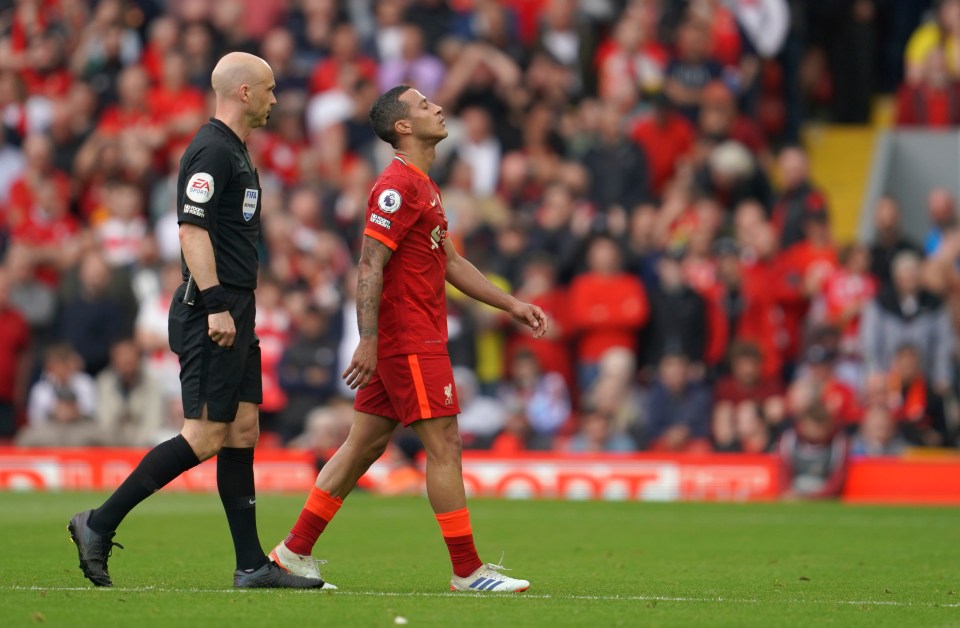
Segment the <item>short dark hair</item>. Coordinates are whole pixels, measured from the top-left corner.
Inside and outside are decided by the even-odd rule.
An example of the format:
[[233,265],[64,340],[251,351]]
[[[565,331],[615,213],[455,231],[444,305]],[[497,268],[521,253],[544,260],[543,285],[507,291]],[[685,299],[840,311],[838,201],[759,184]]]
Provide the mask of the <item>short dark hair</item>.
[[412,87],[405,85],[400,85],[390,89],[379,97],[371,108],[369,116],[376,135],[381,139],[396,148],[398,139],[394,123],[408,115],[409,109],[408,105],[400,101],[400,97]]

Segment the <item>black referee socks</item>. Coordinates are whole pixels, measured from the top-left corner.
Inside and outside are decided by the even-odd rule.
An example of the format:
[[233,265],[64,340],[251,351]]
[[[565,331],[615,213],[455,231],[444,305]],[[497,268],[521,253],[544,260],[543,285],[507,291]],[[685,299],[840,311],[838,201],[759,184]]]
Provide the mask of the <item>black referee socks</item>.
[[158,445],[148,452],[135,469],[107,500],[104,504],[95,510],[89,519],[88,526],[99,534],[107,534],[116,530],[123,519],[135,506],[184,472],[198,465],[200,461],[182,434],[173,438]]
[[228,522],[235,547],[237,570],[255,570],[268,562],[259,541],[256,522],[255,495],[253,466],[254,460],[254,448],[237,448],[223,447],[217,457],[217,479],[218,489]]

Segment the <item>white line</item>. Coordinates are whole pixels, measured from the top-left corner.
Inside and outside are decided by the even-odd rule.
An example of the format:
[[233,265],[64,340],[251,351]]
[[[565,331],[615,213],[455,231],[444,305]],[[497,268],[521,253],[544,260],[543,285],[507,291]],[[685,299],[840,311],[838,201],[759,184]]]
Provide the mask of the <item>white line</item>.
[[[870,606],[948,608],[960,608],[960,603],[915,602],[888,600],[821,600],[799,599],[766,600],[742,598],[649,596],[560,595],[520,593],[515,595],[496,594],[488,596],[480,593],[460,592],[404,592],[350,591],[326,591],[327,595],[341,596],[407,598],[460,598],[475,599],[479,597],[520,600],[527,599],[546,600],[600,601],[657,602],[749,604],[771,603]],[[87,591],[120,592],[222,594],[243,594],[251,592],[245,589],[219,589],[140,587],[61,587],[25,586],[0,586],[0,591],[57,591],[70,592]],[[318,592],[288,590],[316,596]]]

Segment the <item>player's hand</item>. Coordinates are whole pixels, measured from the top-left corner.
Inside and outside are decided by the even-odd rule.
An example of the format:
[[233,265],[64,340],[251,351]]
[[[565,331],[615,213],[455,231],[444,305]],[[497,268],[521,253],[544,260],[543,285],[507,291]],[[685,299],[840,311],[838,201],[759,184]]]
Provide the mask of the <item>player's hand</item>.
[[227,348],[232,347],[235,338],[236,332],[234,321],[229,311],[225,311],[208,315],[208,336],[217,344],[222,347]]
[[538,339],[544,336],[547,332],[549,328],[549,320],[540,307],[527,303],[517,301],[516,305],[511,309],[509,313],[516,321],[529,327],[533,330],[533,338]]
[[361,338],[360,342],[353,355],[351,363],[343,373],[342,377],[349,388],[353,390],[366,386],[372,378],[376,371],[377,361],[377,338]]

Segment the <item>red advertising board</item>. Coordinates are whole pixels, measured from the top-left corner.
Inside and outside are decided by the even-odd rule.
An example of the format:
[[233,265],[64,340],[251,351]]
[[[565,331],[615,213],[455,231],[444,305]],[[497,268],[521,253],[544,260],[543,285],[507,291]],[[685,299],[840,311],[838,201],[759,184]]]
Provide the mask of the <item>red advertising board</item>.
[[[775,456],[727,454],[703,455],[578,455],[545,453],[498,456],[487,453],[466,452],[463,467],[465,485],[470,495],[521,499],[536,498],[677,501],[751,501],[776,499],[779,485],[779,467]],[[145,452],[131,449],[36,449],[0,448],[0,491],[112,490],[131,472]],[[960,458],[941,460],[866,459],[852,461],[843,497],[846,501],[885,503],[932,503],[960,505]],[[284,450],[258,451],[255,469],[258,490],[266,492],[292,491],[305,493],[314,483],[315,471],[311,454]],[[166,490],[213,491],[216,487],[216,465],[209,460],[175,480]],[[374,491],[390,492],[397,485],[391,481],[397,466],[383,460],[373,466],[363,480],[364,486]],[[423,490],[414,473],[413,491]]]

